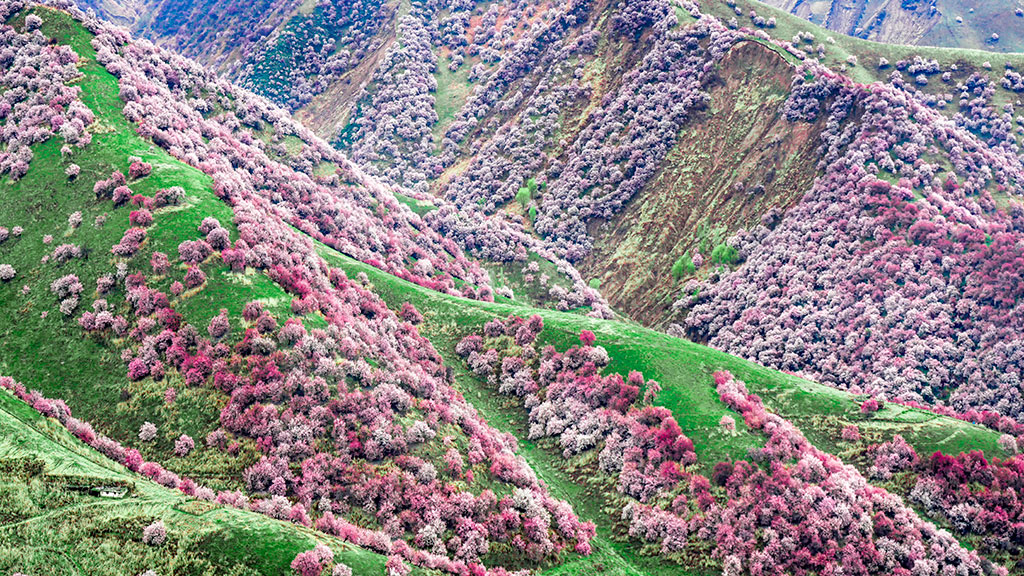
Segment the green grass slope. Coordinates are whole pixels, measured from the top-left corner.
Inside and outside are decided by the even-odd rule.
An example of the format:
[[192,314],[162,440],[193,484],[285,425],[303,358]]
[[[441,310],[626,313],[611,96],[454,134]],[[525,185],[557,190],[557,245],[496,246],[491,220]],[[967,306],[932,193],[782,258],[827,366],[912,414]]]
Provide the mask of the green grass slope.
[[[321,542],[331,547],[336,561],[349,565],[355,574],[384,574],[385,557],[296,525],[274,520],[256,513],[188,499],[176,491],[158,485],[101,456],[65,430],[57,421],[46,419],[5,390],[0,390],[0,464],[26,458],[45,462],[45,473],[28,477],[0,476],[0,574],[21,572],[30,576],[136,575],[150,569],[159,574],[192,575],[225,575],[286,574],[295,555]],[[134,485],[134,491],[125,499],[109,499],[61,488],[48,475],[59,475],[87,486],[119,482]],[[142,528],[157,520],[164,521],[169,536],[163,545],[154,547],[142,543]]]
[[839,437],[843,426],[856,423],[867,441],[879,442],[900,434],[923,455],[939,450],[948,454],[980,449],[990,456],[1007,456],[997,445],[998,433],[983,427],[922,411],[890,404],[872,416],[861,415],[857,396],[752,363],[707,347],[660,333],[631,322],[597,320],[577,315],[505,303],[482,303],[439,294],[391,276],[321,245],[321,254],[333,265],[345,269],[350,276],[364,271],[379,294],[394,308],[411,301],[425,317],[419,329],[431,341],[455,373],[455,385],[494,427],[513,434],[520,440],[520,450],[554,494],[572,503],[580,517],[598,523],[598,536],[593,543],[596,553],[544,573],[556,574],[711,574],[715,568],[687,567],[638,553],[638,548],[617,525],[620,507],[615,506],[617,495],[614,483],[599,477],[583,462],[561,460],[561,450],[555,442],[526,440],[528,424],[524,411],[515,401],[501,395],[467,370],[453,349],[460,339],[494,318],[540,314],[546,326],[538,341],[561,349],[578,342],[579,330],[590,329],[597,335],[597,344],[606,348],[612,360],[609,370],[624,373],[633,369],[659,381],[663,387],[656,403],[671,409],[685,434],[695,442],[699,466],[706,474],[717,461],[746,457],[748,448],[760,445],[761,436],[747,434],[742,420],[737,422],[739,434],[725,435],[718,426],[719,418],[731,412],[718,399],[712,376],[715,371],[728,370],[764,399],[769,409],[793,421],[817,447],[855,461],[861,456]]
[[[129,156],[135,155],[154,165],[152,175],[128,183],[133,192],[151,196],[158,190],[177,185],[187,190],[184,204],[157,210],[158,222],[148,230],[146,247],[176,257],[179,242],[194,237],[197,225],[207,216],[216,217],[235,235],[230,208],[214,196],[210,178],[138,136],[121,112],[117,80],[95,61],[89,33],[64,13],[36,9],[44,18],[43,33],[73,47],[86,62],[81,66],[83,99],[96,115],[92,144],[62,159],[58,137],[34,147],[35,158],[27,175],[17,182],[0,182],[0,220],[6,227],[23,226],[25,233],[0,245],[0,260],[17,268],[18,278],[0,288],[0,371],[39,389],[47,396],[62,398],[107,434],[127,443],[146,420],[158,423],[166,433],[153,445],[141,448],[150,460],[173,446],[173,439],[184,432],[200,439],[217,424],[222,401],[209,390],[190,388],[174,381],[161,385],[129,383],[119,357],[101,342],[85,337],[73,318],[65,318],[54,309],[49,286],[54,279],[74,272],[86,288],[85,299],[90,302],[99,276],[113,270],[108,247],[118,242],[128,225],[129,206],[111,209],[109,201],[96,199],[91,185],[117,169],[127,173]],[[185,292],[174,304],[190,323],[204,327],[223,307],[227,309],[236,322],[246,301],[259,300],[274,313],[289,311],[290,298],[265,275],[231,274],[225,265],[204,267],[208,285],[198,293]],[[250,459],[244,457],[229,464],[214,462],[197,453],[174,469],[227,488]],[[86,256],[60,265],[40,261],[62,242],[80,245]],[[168,293],[171,282],[182,278],[185,268],[176,266],[154,286]],[[162,394],[167,386],[175,387],[180,393],[172,408],[165,405]],[[131,270],[149,268],[145,249],[129,262]],[[62,172],[72,161],[81,167],[81,176],[70,182]],[[68,225],[68,216],[77,210],[83,214],[83,224],[75,230]],[[103,227],[94,226],[95,217],[106,217]],[[50,245],[42,242],[46,235],[54,236]],[[174,214],[173,218],[158,218],[164,212]]]
[[[161,188],[179,184],[188,191],[185,206],[162,209],[148,234],[145,255],[156,249],[172,255],[206,215],[230,227],[231,211],[213,195],[210,179],[139,137],[122,115],[116,79],[95,62],[87,31],[62,13],[42,9],[44,33],[75,48],[85,61],[81,68],[84,100],[97,115],[92,144],[62,159],[57,138],[37,146],[29,173],[18,182],[0,181],[0,225],[25,227],[24,235],[0,245],[0,260],[19,269],[16,281],[0,286],[0,373],[11,375],[49,396],[65,398],[77,416],[92,422],[97,429],[131,446],[142,421],[159,422],[162,435],[155,444],[141,447],[146,458],[163,461],[175,436],[184,432],[201,439],[215,424],[224,399],[208,389],[162,384],[128,383],[120,359],[99,342],[84,337],[75,322],[58,314],[49,286],[56,277],[77,273],[91,295],[97,276],[111,269],[107,247],[117,242],[126,227],[128,207],[113,210],[94,198],[92,183],[116,169],[126,171],[130,154],[154,164],[152,176],[129,183],[135,192],[150,195]],[[395,278],[321,245],[321,255],[353,277],[363,271],[392,309],[411,301],[426,317],[421,329],[456,373],[456,386],[493,426],[520,437],[521,451],[556,496],[572,502],[579,515],[600,525],[593,556],[571,559],[549,574],[689,574],[709,572],[644,555],[621,532],[614,484],[588,472],[593,462],[565,462],[551,443],[526,441],[526,420],[521,408],[471,375],[454,353],[455,343],[493,317],[540,314],[546,322],[540,341],[563,348],[575,342],[581,329],[593,330],[612,358],[612,371],[638,370],[664,385],[658,403],[670,409],[694,444],[705,472],[717,461],[742,457],[761,440],[752,434],[722,434],[717,423],[728,411],[715,394],[711,373],[728,369],[779,414],[795,422],[819,448],[841,455],[850,448],[838,440],[841,427],[854,422],[872,442],[901,434],[922,453],[981,449],[989,455],[1003,455],[994,432],[971,424],[891,405],[871,417],[861,415],[856,397],[627,322],[605,321],[505,302],[485,303],[443,295]],[[29,481],[16,490],[30,500],[17,523],[0,526],[0,570],[41,574],[53,566],[69,574],[136,574],[156,563],[175,574],[282,574],[295,553],[313,544],[313,533],[245,512],[222,508],[197,513],[180,496],[133,476],[85,448],[68,434],[7,395],[0,395],[0,458],[37,456],[58,473],[132,480],[139,496],[115,502],[68,495],[67,502],[35,502],[33,493],[49,491]],[[194,325],[203,326],[224,307],[235,322],[245,301],[259,299],[273,311],[288,315],[286,294],[263,274],[235,274],[219,263],[203,266],[209,280],[203,291],[182,294],[173,304]],[[241,470],[256,454],[250,444],[240,459],[228,460],[201,446],[187,457],[166,462],[167,467],[216,488],[237,486]],[[141,528],[156,518],[165,519],[182,554],[151,550],[140,543]],[[63,241],[98,249],[61,266],[41,259]],[[363,573],[380,573],[381,557],[333,545],[340,559],[367,567]],[[62,174],[70,161],[82,166],[82,177],[70,183]],[[185,271],[177,267],[153,286],[164,290]],[[82,211],[85,224],[74,230],[66,224],[69,213]],[[163,402],[163,390],[169,385],[180,391],[172,407]],[[141,256],[129,262],[134,270],[148,267]],[[92,222],[106,212],[108,224],[97,228]],[[113,564],[121,554],[133,559],[121,565]]]
[[[893,63],[901,59],[911,59],[915,56],[936,59],[945,70],[952,64],[958,64],[961,69],[966,67],[978,72],[986,73],[996,82],[1003,77],[1004,63],[1011,63],[1017,70],[1024,66],[1024,54],[1016,53],[1002,54],[977,49],[889,44],[852,37],[827,29],[782,10],[756,0],[735,0],[732,4],[739,8],[744,14],[737,16],[727,0],[712,0],[701,3],[701,10],[728,22],[734,15],[741,26],[754,27],[749,16],[752,10],[765,19],[772,17],[776,18],[776,27],[766,30],[770,36],[782,40],[791,40],[799,32],[810,32],[815,36],[814,47],[824,43],[825,53],[822,63],[838,70],[845,68],[850,76],[861,82],[885,81],[892,72],[892,67],[880,70],[877,65],[879,58],[884,57]],[[1024,26],[1024,22],[1018,21],[1011,10],[1006,15],[1006,19]],[[856,56],[859,63],[855,66],[848,66],[847,61],[850,56]],[[992,66],[992,70],[988,70],[982,65],[988,61]],[[805,49],[811,44],[805,44],[801,47]]]

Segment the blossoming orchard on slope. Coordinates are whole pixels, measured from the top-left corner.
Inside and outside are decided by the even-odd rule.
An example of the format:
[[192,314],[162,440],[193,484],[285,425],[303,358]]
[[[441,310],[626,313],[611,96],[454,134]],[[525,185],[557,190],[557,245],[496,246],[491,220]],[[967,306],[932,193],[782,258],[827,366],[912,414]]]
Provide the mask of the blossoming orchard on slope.
[[[125,116],[143,137],[211,178],[214,192],[233,212],[231,222],[210,217],[179,230],[169,246],[161,235],[198,192],[174,184],[141,194],[162,168],[126,154],[99,176],[65,160],[67,182],[84,182],[105,212],[91,226],[115,226],[119,237],[103,246],[85,246],[73,235],[88,225],[79,211],[59,217],[61,230],[30,230],[32,243],[42,236],[45,283],[33,293],[31,271],[0,263],[0,289],[27,298],[121,360],[126,380],[160,388],[157,401],[172,406],[182,392],[203,391],[223,405],[213,429],[200,436],[146,421],[137,431],[140,443],[169,442],[167,461],[157,463],[72,416],[68,406],[4,377],[0,384],[104,454],[154,481],[199,499],[250,509],[388,554],[388,567],[403,574],[407,562],[459,574],[503,573],[591,553],[596,528],[551,494],[518,453],[515,438],[491,427],[453,386],[452,371],[416,327],[425,318],[411,303],[391,311],[365,276],[350,278],[324,258],[316,241],[427,289],[489,302],[497,292],[484,268],[465,254],[523,264],[524,273],[545,277],[529,253],[547,258],[572,284],[547,290],[560,309],[591,307],[597,317],[612,313],[571,264],[590,249],[586,223],[615,214],[651,180],[690,114],[701,109],[715,64],[745,35],[707,16],[684,30],[672,5],[655,0],[627,3],[606,30],[618,41],[648,30],[651,47],[614,93],[605,94],[559,159],[541,158],[561,129],[561,111],[590,100],[593,91],[567,59],[595,54],[601,33],[570,34],[587,20],[588,4],[571,2],[540,14],[524,7],[505,29],[492,9],[483,16],[496,33],[479,35],[466,51],[488,56],[507,43],[511,52],[469,72],[480,84],[446,131],[439,158],[431,155],[431,36],[428,6],[419,6],[399,22],[400,42],[385,60],[408,76],[380,76],[353,148],[368,170],[397,182],[399,174],[421,182],[457,160],[457,146],[479,142],[490,115],[524,107],[535,120],[506,128],[446,184],[440,208],[422,219],[397,200],[394,186],[379,183],[271,105],[184,60],[69,8],[91,30],[98,63],[115,77]],[[950,391],[961,416],[1007,432],[1000,445],[1015,450],[1019,416],[1021,212],[998,212],[993,194],[1019,193],[1020,163],[1003,114],[991,113],[991,82],[974,76],[961,86],[961,115],[948,120],[896,75],[889,85],[863,87],[812,65],[800,70],[784,110],[792,121],[813,121],[827,112],[821,152],[823,177],[789,214],[736,237],[730,246],[746,264],[702,288],[686,322],[693,333],[765,364],[813,373],[826,382],[932,403]],[[543,321],[538,316],[490,321],[456,347],[472,372],[524,408],[530,441],[543,439],[614,485],[612,521],[620,534],[673,561],[701,560],[729,574],[1005,574],[918,515],[891,491],[870,484],[858,470],[819,450],[727,373],[715,374],[716,395],[765,443],[745,460],[713,463],[703,475],[700,455],[670,410],[657,404],[660,385],[639,373],[611,374],[608,353],[588,330],[567,350],[538,346]],[[31,172],[34,145],[60,138],[62,161],[88,150],[95,117],[77,88],[83,56],[48,40],[34,14],[20,31],[4,26],[0,59],[4,147],[0,167],[14,182]],[[1021,546],[1020,458],[988,461],[977,454],[919,456],[899,438],[867,449],[869,477],[879,483],[913,479],[909,502],[963,534],[986,538],[982,551]],[[285,294],[283,307],[248,301],[238,319],[224,309],[203,323],[191,324],[186,310],[220,277],[242,281],[267,278]],[[236,460],[244,443],[256,456],[241,476],[245,490],[216,492],[166,468],[201,451]],[[541,170],[545,193],[523,203],[543,241],[507,218],[474,218],[493,213]],[[502,99],[504,92],[538,64],[550,69],[551,90]],[[318,547],[294,557],[298,573],[320,573],[334,562],[330,554]],[[457,48],[468,8],[461,3],[449,15],[447,41]],[[24,247],[23,223],[2,223],[4,249]],[[141,534],[146,545],[160,545],[168,535],[161,522]],[[927,61],[896,66],[910,74],[938,74]],[[86,261],[102,273],[94,281],[72,272]],[[738,434],[736,417],[720,421],[721,434]],[[378,150],[403,155],[390,166],[374,157]],[[25,3],[0,0],[4,19]],[[843,441],[861,442],[860,430],[846,427]],[[390,117],[398,106],[409,109],[410,122]],[[287,152],[289,137],[304,142],[299,153]],[[1020,79],[1007,73],[1003,87],[1015,91]],[[335,165],[327,177],[314,168]]]
[[[822,69],[808,68],[797,79],[785,110],[795,119],[810,120],[827,108],[830,130],[823,135],[821,162],[826,174],[783,219],[736,236],[735,245],[745,265],[717,282],[702,286],[696,300],[688,296],[678,304],[691,309],[685,324],[714,346],[780,369],[800,371],[829,384],[933,404],[949,392],[956,410],[989,409],[1017,418],[1021,417],[1022,313],[1024,211],[1001,212],[992,197],[997,193],[1019,194],[1022,170],[1014,145],[987,147],[966,127],[964,118],[947,119],[904,90],[900,84],[859,86]],[[965,84],[962,100],[985,95],[985,81],[975,77],[973,90]],[[925,158],[948,158],[949,166]]]
[[[453,203],[424,217],[430,226],[460,240],[470,253],[501,261],[521,260],[524,245],[538,251],[503,215],[530,178],[547,184],[540,196],[523,198],[530,224],[551,253],[574,261],[586,258],[593,242],[588,225],[609,220],[652,184],[684,129],[703,109],[724,54],[752,37],[807,64],[794,72],[794,85],[782,110],[795,131],[803,121],[821,123],[820,179],[791,211],[767,210],[762,225],[739,233],[725,244],[742,266],[733,274],[712,271],[724,262],[710,258],[677,307],[691,336],[772,367],[799,372],[834,385],[932,404],[947,399],[958,410],[992,410],[1018,418],[1021,355],[1019,297],[1021,214],[998,210],[1000,196],[1020,193],[1021,164],[1015,137],[1015,104],[996,88],[1017,94],[1020,74],[1008,68],[997,81],[919,56],[877,65],[891,75],[889,83],[859,86],[816,64],[812,56],[824,57],[824,45],[803,31],[790,42],[768,35],[774,24],[759,15],[750,16],[754,30],[714,19],[689,2],[680,13],[666,1],[624,2],[605,23],[596,20],[594,5],[578,1],[544,9],[525,1],[506,10],[490,6],[479,23],[467,19],[471,3],[459,3],[448,13],[437,14],[437,5],[420,6],[402,20],[397,33],[409,41],[393,45],[373,77],[379,89],[363,94],[348,142],[338,142],[368,171],[410,186],[429,187]],[[449,123],[437,118],[436,69],[462,70],[471,61],[470,92]],[[618,83],[597,83],[593,71],[610,43],[623,46],[629,64]],[[577,298],[565,299],[564,309],[583,303]],[[679,25],[686,16],[699,19],[694,25]],[[444,125],[443,138],[431,130]]]
[[[490,428],[452,387],[438,355],[413,325],[398,318],[373,292],[323,261],[304,232],[426,286],[457,293],[447,270],[480,283],[464,294],[489,299],[486,274],[395,202],[389,191],[352,170],[347,175],[365,184],[318,183],[305,174],[268,158],[232,113],[208,121],[198,109],[209,105],[190,95],[230,91],[193,65],[148,45],[132,44],[120,31],[79,14],[94,34],[98,60],[120,78],[126,117],[139,124],[139,133],[212,174],[217,194],[232,207],[240,237],[234,240],[217,219],[208,218],[171,255],[151,251],[148,232],[172,216],[185,191],[163,188],[153,198],[134,193],[129,187],[152,171],[129,158],[131,180],[118,171],[93,186],[97,201],[136,207],[112,212],[132,224],[110,250],[110,269],[88,292],[74,273],[52,283],[53,302],[65,315],[75,316],[85,335],[119,351],[129,380],[180,378],[186,386],[220,390],[227,401],[217,429],[206,440],[213,448],[227,450],[233,438],[250,437],[265,456],[243,474],[248,493],[213,494],[101,434],[74,417],[61,401],[49,401],[6,378],[4,385],[111,458],[166,485],[201,498],[254,509],[283,520],[309,525],[370,548],[455,573],[482,572],[481,557],[500,548],[529,562],[541,562],[568,547],[586,555],[594,526],[579,521],[568,504],[552,497],[515,450],[515,439]],[[261,270],[292,296],[292,316],[282,325],[256,302],[246,307],[243,326],[233,327],[223,313],[202,328],[188,324],[175,307],[205,288],[207,272],[247,268]],[[246,110],[246,123],[261,126],[267,116],[283,130],[299,129],[262,101],[237,92],[232,103]],[[462,465],[439,472],[424,456],[437,449]],[[175,443],[175,455],[183,458],[196,446],[191,437],[182,434]],[[360,528],[342,519],[357,508],[375,530]],[[315,313],[326,321],[326,327],[306,330],[302,318]],[[41,52],[61,61],[69,57],[64,47]],[[172,279],[170,294],[150,286]],[[389,205],[388,215],[372,213],[370,205]],[[16,2],[2,5],[4,17],[22,6]],[[405,267],[418,258],[417,265],[435,263],[414,273]],[[45,46],[45,37],[28,30],[24,34]],[[79,310],[81,297],[93,298],[88,311]],[[335,152],[320,144],[323,153],[342,162]],[[156,430],[143,430],[140,439],[152,438]],[[501,497],[485,486],[503,487]],[[413,308],[403,314],[414,320],[418,315]]]
[[[896,496],[870,484],[856,469],[813,447],[793,424],[766,410],[760,399],[726,372],[714,374],[720,401],[740,414],[749,428],[768,437],[765,446],[752,452],[750,461],[718,462],[710,479],[692,469],[699,456],[668,409],[652,405],[661,386],[634,371],[627,376],[604,372],[610,360],[604,348],[595,345],[594,333],[584,330],[579,345],[560,353],[550,345],[538,350],[534,347],[544,322],[536,315],[528,320],[515,317],[487,322],[481,334],[470,334],[456,348],[472,371],[504,394],[520,398],[529,418],[529,439],[554,438],[568,460],[590,451],[598,451],[597,473],[613,476],[623,497],[621,518],[633,538],[658,544],[662,554],[681,559],[700,540],[714,541],[713,555],[725,574],[782,574],[809,571],[825,574],[922,574],[1006,572],[964,548],[949,534],[922,519]],[[735,422],[723,420],[723,426],[735,431]]]

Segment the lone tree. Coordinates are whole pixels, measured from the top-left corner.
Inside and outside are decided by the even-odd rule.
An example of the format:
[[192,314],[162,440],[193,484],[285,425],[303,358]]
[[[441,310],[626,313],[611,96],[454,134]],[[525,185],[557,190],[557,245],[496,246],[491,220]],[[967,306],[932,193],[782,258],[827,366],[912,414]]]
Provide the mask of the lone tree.
[[544,189],[544,184],[542,183],[538,184],[535,178],[530,177],[527,181],[525,186],[520,188],[515,196],[515,201],[526,209],[533,199],[538,189]]
[[691,275],[695,272],[696,268],[692,258],[688,252],[685,252],[673,265],[671,269],[673,277],[677,280],[687,276]]

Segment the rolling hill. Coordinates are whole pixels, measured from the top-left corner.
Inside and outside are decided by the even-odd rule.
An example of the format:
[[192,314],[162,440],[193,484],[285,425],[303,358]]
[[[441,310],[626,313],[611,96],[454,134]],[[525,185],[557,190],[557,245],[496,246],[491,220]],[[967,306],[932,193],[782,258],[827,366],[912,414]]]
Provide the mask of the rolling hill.
[[[234,32],[247,13],[235,10],[219,32],[232,55],[216,64],[246,86],[285,106],[376,178],[401,186],[420,202],[450,203],[457,209],[422,210],[429,226],[455,239],[470,255],[505,263],[484,266],[523,299],[565,310],[579,304],[546,283],[552,272],[531,265],[504,237],[574,263],[576,294],[597,286],[613,309],[626,317],[843,388],[967,410],[993,410],[1017,418],[1020,352],[1016,290],[994,270],[1017,261],[1019,171],[1021,57],[973,50],[902,46],[839,35],[763,3],[738,1],[642,2],[634,8],[606,2],[576,2],[558,8],[542,3],[402,3],[375,10],[361,3],[333,2],[287,6],[265,14],[291,14],[262,39]],[[918,256],[938,250],[962,267],[949,278],[930,278],[929,267],[916,260],[908,278],[876,278],[875,301],[847,321],[851,329],[822,324],[773,294],[791,282],[778,268],[795,253],[813,254],[817,245],[788,246],[792,241],[817,243],[799,231],[784,239],[787,229],[836,210],[874,229],[877,208],[832,198],[810,205],[816,179],[833,177],[824,169],[845,153],[852,168],[894,186],[892,195],[930,201],[934,189],[939,212],[957,207],[977,216],[955,225],[972,229],[947,248],[939,235],[922,244],[907,234],[936,224],[930,208],[917,212],[884,241],[919,243]],[[906,116],[903,136],[929,131],[939,143],[875,139],[876,150],[855,150],[846,140],[872,136],[863,120],[873,89],[845,88],[851,111],[837,116],[789,108],[800,90],[823,90],[822,96],[796,105],[830,105],[838,95],[831,80],[808,87],[799,75],[841,75],[859,86],[880,83],[892,89],[886,107],[917,101],[930,117]],[[832,238],[846,247],[799,265],[828,280],[807,293],[820,308],[860,298],[865,264],[879,267],[890,251],[862,231],[843,230]],[[150,29],[136,28],[157,40],[209,58],[225,50]],[[909,280],[915,287],[941,281],[942,307],[922,301],[911,286],[897,303],[885,298]],[[903,318],[918,311],[933,319],[926,331],[911,336]],[[934,178],[958,179],[956,191],[938,190]],[[503,226],[500,242],[473,225]],[[866,157],[888,146],[893,163]],[[182,9],[182,21],[209,13]],[[785,327],[762,321],[764,315],[784,319]],[[971,16],[1003,9],[992,2]],[[925,12],[925,2],[899,8]],[[850,178],[839,184],[858,196]],[[958,334],[971,334],[964,346],[954,341]],[[960,158],[960,149],[986,157]],[[957,131],[955,145],[943,134]],[[180,31],[204,29],[199,22]]]
[[[0,488],[3,492],[3,523],[0,527],[0,570],[10,573],[67,575],[82,574],[142,573],[153,568],[157,573],[222,574],[265,574],[286,572],[295,556],[318,542],[330,545],[336,562],[353,568],[354,573],[383,573],[386,558],[296,525],[242,509],[213,505],[194,499],[139,476],[89,448],[53,420],[47,420],[5,390],[0,393],[0,428],[3,432],[0,455],[6,473]],[[142,542],[143,528],[162,521],[168,537],[160,546],[151,546]],[[107,498],[91,493],[90,487],[130,485],[132,491],[124,498]]]
[[[0,464],[36,470],[4,485],[18,505],[0,524],[0,566],[34,575],[56,565],[67,573],[164,574],[322,572],[326,551],[360,575],[385,572],[607,574],[818,573],[1019,573],[1023,540],[1015,421],[1012,398],[1012,378],[979,392],[969,368],[1010,375],[1018,310],[1014,266],[1021,224],[1016,134],[994,110],[1013,98],[1013,75],[983,66],[975,52],[921,52],[846,39],[824,47],[820,64],[785,37],[808,31],[799,19],[779,17],[772,28],[733,28],[716,9],[651,2],[623,5],[572,3],[562,6],[399,5],[393,45],[383,44],[353,68],[366,74],[335,142],[359,167],[273,105],[207,70],[62,3],[3,2],[3,77],[5,144],[0,159],[0,372],[6,392],[0,393]],[[858,330],[834,335],[822,318],[795,312],[809,302],[822,311],[839,290],[885,303],[848,320]],[[115,501],[56,489],[55,475],[130,484],[135,496]],[[946,345],[959,329],[972,339],[961,380],[941,380]],[[229,10],[220,20],[252,29],[246,10]],[[71,526],[32,556],[57,519]],[[944,295],[947,300],[918,302],[925,280]],[[440,14],[452,28],[448,37],[423,28]],[[643,323],[711,342],[722,351],[654,330]],[[968,399],[961,411],[942,407],[954,391]],[[167,540],[157,545],[148,526],[162,519]],[[899,363],[880,352],[908,341]],[[959,82],[968,97],[937,102]],[[894,59],[887,67],[863,63],[884,53]],[[876,351],[881,369],[856,364]],[[132,563],[115,563],[118,548],[131,550]],[[295,115],[315,114],[316,96]],[[805,282],[803,292],[772,285]],[[857,381],[880,371],[886,382]],[[908,366],[897,380],[883,370]],[[891,399],[926,400],[937,409]]]

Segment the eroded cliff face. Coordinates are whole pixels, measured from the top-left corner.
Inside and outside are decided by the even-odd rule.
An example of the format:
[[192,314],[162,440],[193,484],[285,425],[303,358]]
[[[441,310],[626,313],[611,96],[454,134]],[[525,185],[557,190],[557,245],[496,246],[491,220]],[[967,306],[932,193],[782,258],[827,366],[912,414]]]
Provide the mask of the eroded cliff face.
[[595,240],[593,253],[581,264],[583,275],[600,279],[602,291],[616,309],[645,324],[663,327],[672,321],[671,304],[678,296],[680,281],[672,275],[672,264],[686,253],[709,258],[712,250],[738,229],[756,226],[770,209],[786,210],[804,194],[817,174],[815,153],[823,123],[809,124],[791,123],[782,116],[781,107],[787,97],[794,70],[778,53],[758,43],[744,41],[733,48],[723,60],[719,73],[707,86],[711,99],[705,111],[689,122],[655,178],[618,215],[608,220],[593,222],[589,229]]

